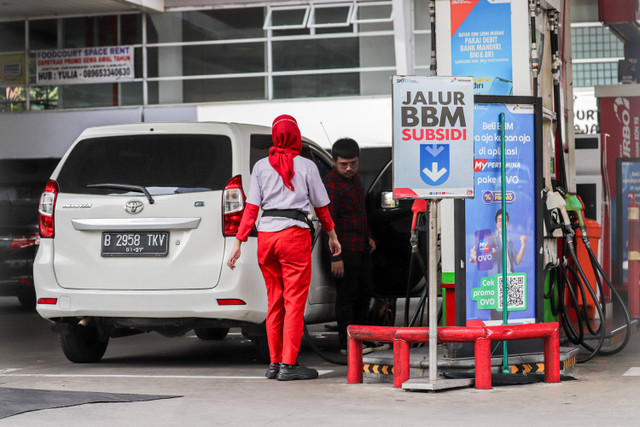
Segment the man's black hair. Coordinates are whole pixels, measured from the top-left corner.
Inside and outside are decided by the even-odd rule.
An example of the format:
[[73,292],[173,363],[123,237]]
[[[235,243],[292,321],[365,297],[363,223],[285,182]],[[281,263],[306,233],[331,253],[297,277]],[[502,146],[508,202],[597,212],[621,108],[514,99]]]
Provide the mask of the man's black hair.
[[[502,209],[499,209],[495,215],[494,220],[494,222],[498,223],[497,222],[497,218],[502,215]],[[506,218],[506,222],[509,222],[509,214],[507,211],[505,217]]]
[[336,141],[333,145],[331,151],[332,156],[334,161],[340,157],[344,159],[351,159],[357,157],[359,157],[360,151],[359,147],[356,141],[350,138],[341,138]]

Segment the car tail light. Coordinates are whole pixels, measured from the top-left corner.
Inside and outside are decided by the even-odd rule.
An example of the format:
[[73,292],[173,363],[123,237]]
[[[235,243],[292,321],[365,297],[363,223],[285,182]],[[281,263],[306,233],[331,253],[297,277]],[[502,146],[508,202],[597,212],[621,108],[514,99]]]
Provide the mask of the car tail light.
[[55,234],[54,219],[54,215],[55,205],[59,189],[57,182],[53,180],[49,180],[42,195],[41,196],[39,206],[39,227],[40,237],[45,238],[53,238]]
[[231,298],[229,299],[217,299],[218,304],[222,306],[235,305],[246,305],[246,302],[240,299],[237,299]]
[[14,236],[11,242],[10,250],[11,252],[19,250],[25,248],[39,245],[39,236],[36,232],[31,234]]
[[223,191],[223,230],[224,236],[235,236],[237,233],[245,206],[245,200],[246,198],[242,188],[242,179],[240,175],[237,175],[229,180]]
[[37,301],[38,304],[51,305],[56,305],[57,303],[57,298],[39,298]]

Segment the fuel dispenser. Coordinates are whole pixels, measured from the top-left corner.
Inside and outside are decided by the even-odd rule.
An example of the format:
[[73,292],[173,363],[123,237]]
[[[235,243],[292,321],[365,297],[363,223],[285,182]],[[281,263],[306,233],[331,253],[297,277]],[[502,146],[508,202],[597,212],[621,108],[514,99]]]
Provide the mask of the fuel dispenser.
[[[566,70],[570,47],[562,33],[570,28],[564,2],[537,0],[522,2],[497,2],[478,0],[470,2],[435,1],[436,27],[448,29],[444,33],[452,36],[437,39],[437,75],[473,75],[475,96],[475,151],[474,162],[475,198],[454,202],[452,221],[458,231],[455,241],[455,325],[462,326],[479,321],[487,325],[502,324],[500,257],[502,250],[497,222],[505,215],[507,220],[507,272],[508,324],[535,323],[560,320],[563,324],[567,340],[590,351],[584,362],[599,354],[608,354],[622,350],[628,341],[631,328],[626,306],[598,259],[601,226],[596,220],[584,218],[584,206],[576,194],[576,168],[571,109],[571,73]],[[618,317],[627,327],[623,342],[615,348],[604,348],[612,326],[606,323],[608,309],[617,311]],[[503,183],[500,174],[498,136],[498,114],[505,114],[506,154],[506,175]],[[469,355],[462,344],[450,346],[452,357]],[[517,351],[525,352],[537,348],[538,343],[524,343]],[[506,212],[501,209],[501,186],[505,186]],[[628,259],[637,256],[632,248]],[[614,302],[607,307],[608,295]]]

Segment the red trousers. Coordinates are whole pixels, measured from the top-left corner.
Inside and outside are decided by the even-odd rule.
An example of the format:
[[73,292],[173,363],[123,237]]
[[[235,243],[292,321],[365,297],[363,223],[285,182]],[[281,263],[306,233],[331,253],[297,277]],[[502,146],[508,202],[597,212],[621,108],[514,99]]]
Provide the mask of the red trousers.
[[266,324],[271,363],[296,364],[303,333],[304,312],[309,290],[311,275],[311,242],[309,230],[297,227],[291,227],[278,232],[258,232],[258,262],[266,284],[268,300],[268,310]]

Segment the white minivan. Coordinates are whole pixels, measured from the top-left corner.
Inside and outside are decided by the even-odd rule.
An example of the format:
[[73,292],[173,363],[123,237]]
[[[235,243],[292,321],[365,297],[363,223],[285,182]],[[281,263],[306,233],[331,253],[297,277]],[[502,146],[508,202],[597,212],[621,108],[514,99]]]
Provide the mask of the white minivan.
[[[239,327],[256,345],[263,359],[268,353],[264,324],[267,308],[265,285],[257,264],[255,232],[243,248],[243,254],[234,272],[225,266],[243,210],[251,169],[257,160],[267,156],[271,145],[271,128],[246,124],[201,122],[197,123],[146,123],[89,128],[78,137],[56,167],[41,197],[39,209],[40,245],[33,265],[38,313],[55,325],[64,354],[72,362],[98,362],[104,354],[110,338],[155,331],[166,336],[180,336],[193,329],[200,339],[223,339],[231,327]],[[313,250],[314,269],[305,317],[307,324],[334,320],[335,293],[328,273],[321,263],[321,242]],[[304,138],[302,155],[316,162],[322,176],[331,169],[331,156],[318,145]]]

